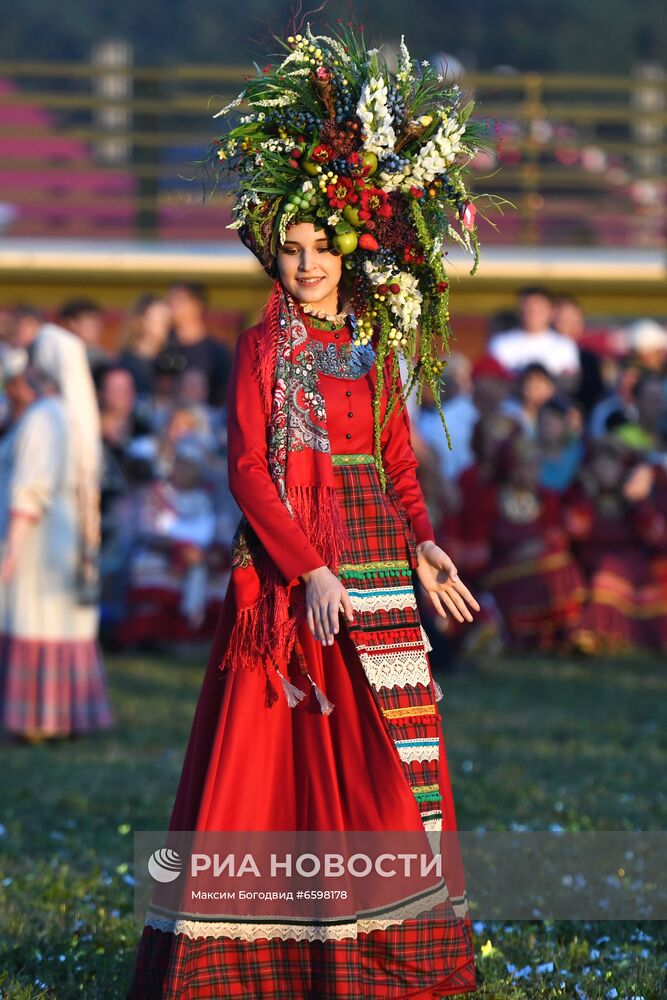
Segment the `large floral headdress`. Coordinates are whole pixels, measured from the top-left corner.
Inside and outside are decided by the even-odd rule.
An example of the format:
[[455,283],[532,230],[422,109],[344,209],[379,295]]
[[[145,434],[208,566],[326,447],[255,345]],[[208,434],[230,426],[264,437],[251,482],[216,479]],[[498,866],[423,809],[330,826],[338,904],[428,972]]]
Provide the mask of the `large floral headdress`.
[[[396,72],[391,71],[379,50],[367,48],[362,34],[349,31],[333,36],[313,34],[309,28],[281,43],[288,54],[250,77],[243,92],[215,116],[241,115],[225,134],[213,139],[206,164],[213,167],[217,185],[237,193],[232,226],[273,276],[276,256],[289,224],[307,221],[330,231],[335,248],[343,255],[345,280],[357,321],[356,339],[363,344],[373,340],[378,374],[375,404],[376,444],[379,437],[379,406],[386,356],[398,349],[405,358],[411,371],[402,399],[416,386],[420,401],[422,385],[429,384],[446,431],[438,385],[450,336],[448,275],[444,263],[445,246],[454,240],[472,253],[474,274],[479,256],[475,206],[464,181],[465,166],[483,142],[484,125],[470,118],[475,102],[463,103],[460,86],[448,84],[429,62],[413,61],[402,38]],[[397,384],[398,365],[393,366]]]

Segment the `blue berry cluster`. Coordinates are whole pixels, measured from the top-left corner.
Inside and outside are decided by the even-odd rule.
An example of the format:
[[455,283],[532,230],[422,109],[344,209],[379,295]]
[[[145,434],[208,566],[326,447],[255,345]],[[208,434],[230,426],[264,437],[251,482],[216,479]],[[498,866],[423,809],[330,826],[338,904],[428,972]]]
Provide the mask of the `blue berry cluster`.
[[343,85],[341,80],[336,77],[335,96],[334,102],[335,110],[335,118],[336,124],[341,125],[348,119],[352,117],[353,112],[356,108],[356,102],[353,102],[349,88]]
[[318,133],[322,126],[322,119],[319,118],[310,111],[292,108],[279,110],[272,118],[272,122],[278,126],[284,127],[291,131],[301,132],[305,134],[314,134]]
[[404,123],[406,111],[404,99],[395,87],[390,87],[388,91],[387,100],[387,106],[392,116],[395,123],[400,126]]
[[352,176],[352,172],[350,168],[350,165],[345,158],[341,157],[331,161],[331,168],[338,176]]
[[392,151],[384,157],[381,163],[381,169],[389,173],[398,173],[409,163],[409,159],[402,157]]
[[383,267],[388,268],[394,265],[396,261],[395,254],[390,250],[382,247],[374,253],[373,258],[374,263],[376,264],[381,268]]
[[440,179],[442,182],[442,189],[443,193],[448,200],[452,200],[457,194],[457,188],[447,173],[441,175]]

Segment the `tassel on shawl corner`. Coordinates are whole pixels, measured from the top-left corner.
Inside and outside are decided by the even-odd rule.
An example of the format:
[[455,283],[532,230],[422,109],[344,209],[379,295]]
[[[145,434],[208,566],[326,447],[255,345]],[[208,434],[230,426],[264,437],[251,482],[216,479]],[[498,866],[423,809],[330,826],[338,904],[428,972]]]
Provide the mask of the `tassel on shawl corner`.
[[276,672],[281,678],[284,693],[289,707],[293,708],[297,706],[299,702],[306,698],[306,693],[296,686],[291,683],[274,664]]
[[312,678],[310,674],[306,670],[306,674],[313,688],[320,707],[321,713],[325,715],[330,715],[335,705],[328,699],[323,691]]

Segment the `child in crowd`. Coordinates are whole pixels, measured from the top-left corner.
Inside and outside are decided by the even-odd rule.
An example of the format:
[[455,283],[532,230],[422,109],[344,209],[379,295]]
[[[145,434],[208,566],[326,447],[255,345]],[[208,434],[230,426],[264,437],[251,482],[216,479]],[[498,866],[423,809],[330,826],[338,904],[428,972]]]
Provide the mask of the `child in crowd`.
[[559,394],[552,397],[544,403],[538,414],[536,430],[536,441],[540,455],[540,485],[561,494],[571,485],[581,465],[584,449],[580,427],[573,426],[573,418],[580,422],[581,414],[574,403],[566,397]]

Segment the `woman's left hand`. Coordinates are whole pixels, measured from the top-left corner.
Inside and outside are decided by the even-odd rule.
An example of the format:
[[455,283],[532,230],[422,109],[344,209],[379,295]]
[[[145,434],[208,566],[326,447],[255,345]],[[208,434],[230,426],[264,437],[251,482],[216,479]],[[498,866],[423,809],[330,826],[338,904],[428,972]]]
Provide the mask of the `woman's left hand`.
[[428,594],[437,613],[442,617],[447,618],[447,608],[458,622],[474,620],[468,605],[476,611],[480,611],[480,605],[460,579],[456,567],[449,556],[434,541],[427,541],[418,546],[419,561],[417,571],[420,582]]

